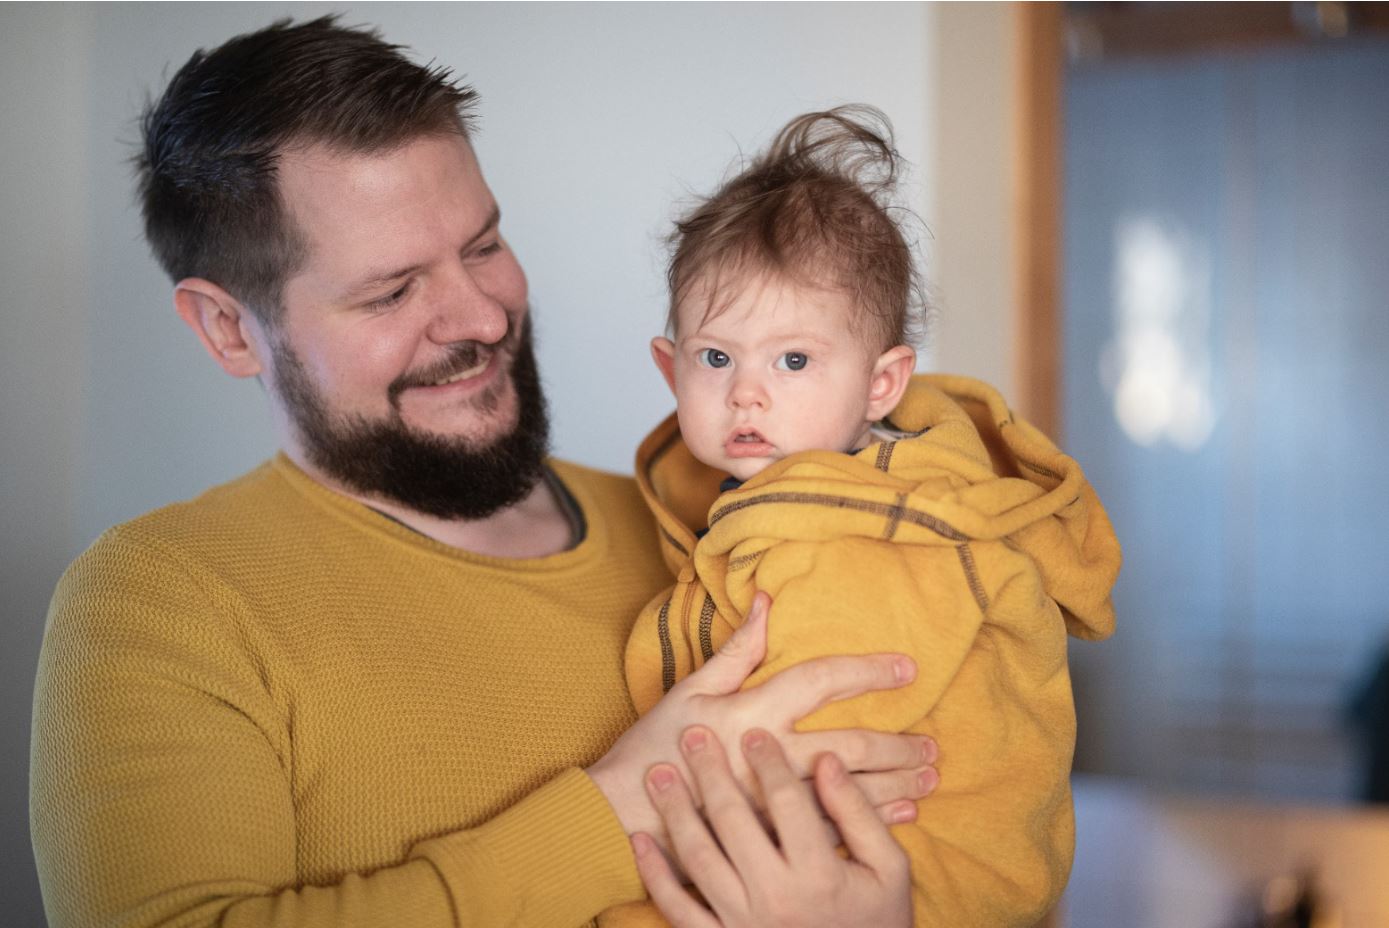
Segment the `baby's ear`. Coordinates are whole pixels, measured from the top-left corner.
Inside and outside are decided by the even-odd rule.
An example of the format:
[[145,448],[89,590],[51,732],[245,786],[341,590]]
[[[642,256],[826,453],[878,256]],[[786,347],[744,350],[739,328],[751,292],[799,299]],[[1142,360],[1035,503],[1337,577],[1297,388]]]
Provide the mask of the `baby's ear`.
[[916,352],[908,345],[898,345],[881,354],[874,363],[869,389],[868,419],[877,422],[887,416],[899,403],[915,370]]
[[672,341],[665,337],[656,337],[651,342],[651,351],[653,359],[672,392],[675,392],[674,363],[675,346]]

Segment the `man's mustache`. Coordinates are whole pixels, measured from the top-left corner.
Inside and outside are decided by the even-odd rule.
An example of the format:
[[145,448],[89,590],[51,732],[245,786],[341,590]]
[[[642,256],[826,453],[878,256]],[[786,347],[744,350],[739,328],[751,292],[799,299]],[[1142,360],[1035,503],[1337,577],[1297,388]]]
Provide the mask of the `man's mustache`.
[[392,406],[398,408],[398,398],[403,391],[413,387],[430,386],[476,366],[485,359],[496,353],[513,354],[520,337],[521,329],[509,313],[507,319],[507,330],[501,339],[491,345],[475,341],[458,342],[448,346],[446,356],[438,362],[425,369],[405,374],[393,381],[388,388],[388,397]]

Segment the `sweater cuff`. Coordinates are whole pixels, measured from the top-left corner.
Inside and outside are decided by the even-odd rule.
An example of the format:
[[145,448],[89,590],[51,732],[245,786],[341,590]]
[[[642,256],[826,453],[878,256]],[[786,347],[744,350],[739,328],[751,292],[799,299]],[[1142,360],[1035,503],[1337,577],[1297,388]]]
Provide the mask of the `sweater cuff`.
[[447,886],[461,925],[580,925],[612,905],[643,899],[646,894],[635,867],[630,841],[607,800],[582,770],[571,768],[481,826],[419,843],[410,856],[430,860]]

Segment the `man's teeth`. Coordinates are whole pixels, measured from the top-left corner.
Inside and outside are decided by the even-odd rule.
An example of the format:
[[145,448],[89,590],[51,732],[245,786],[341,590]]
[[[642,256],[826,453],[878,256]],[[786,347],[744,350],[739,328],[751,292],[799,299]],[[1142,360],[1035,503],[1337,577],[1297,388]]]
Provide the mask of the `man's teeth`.
[[480,362],[475,366],[455,374],[445,379],[434,382],[434,386],[442,386],[475,376],[483,372],[486,368],[490,359],[487,359]]

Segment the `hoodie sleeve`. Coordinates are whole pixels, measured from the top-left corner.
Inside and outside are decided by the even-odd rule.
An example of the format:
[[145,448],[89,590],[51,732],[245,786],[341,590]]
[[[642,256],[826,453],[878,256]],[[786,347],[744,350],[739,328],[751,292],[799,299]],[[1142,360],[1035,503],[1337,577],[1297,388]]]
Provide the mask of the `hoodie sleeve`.
[[1018,553],[1001,544],[894,546],[859,538],[812,545],[783,543],[766,552],[757,568],[757,581],[774,596],[768,635],[768,657],[751,684],[791,665],[822,655],[897,652],[909,654],[919,667],[915,681],[902,689],[865,694],[826,706],[799,723],[802,731],[853,727],[931,734],[940,744],[940,787],[921,802],[918,822],[892,829],[911,860],[915,922],[920,928],[1030,926],[1044,916],[1063,889],[1073,853],[1073,824],[1067,780],[1074,736],[1063,624],[1057,607],[1045,596],[1038,575]]
[[918,665],[916,680],[902,689],[872,693],[828,705],[801,722],[801,730],[864,727],[902,732],[927,717],[957,672],[980,632],[983,615],[969,579],[971,556],[966,546],[945,545],[928,549],[890,545],[864,538],[846,538],[828,543],[781,543],[768,551],[756,569],[755,585],[773,595],[767,658],[751,682],[757,683],[788,667],[820,656],[895,652],[910,655]]

